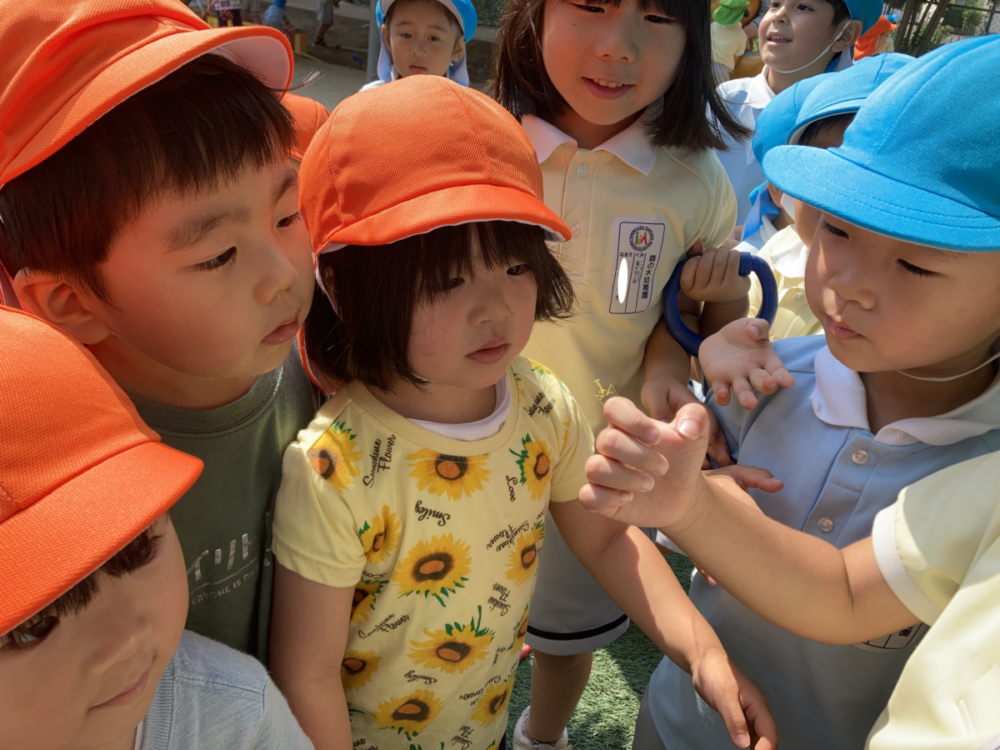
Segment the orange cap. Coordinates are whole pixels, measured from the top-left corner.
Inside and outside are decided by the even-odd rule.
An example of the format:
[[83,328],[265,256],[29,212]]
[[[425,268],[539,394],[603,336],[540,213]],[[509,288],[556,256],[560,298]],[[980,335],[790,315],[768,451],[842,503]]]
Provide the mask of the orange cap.
[[0,187],[44,160],[126,98],[159,80],[191,60],[212,51],[240,63],[272,89],[285,89],[290,81],[293,64],[292,52],[283,34],[266,26],[251,26],[214,30],[177,0],[0,0],[0,37],[4,40],[0,61],[0,81],[5,81],[0,96]]
[[303,156],[316,132],[326,121],[331,113],[319,102],[310,98],[291,93],[287,93],[281,101],[294,118],[295,136],[296,141],[291,151],[292,158],[301,161]]
[[92,573],[158,518],[194,483],[201,471],[201,461],[161,444],[158,436],[142,422],[128,398],[84,347],[45,321],[21,311],[0,306],[0,435],[0,569],[3,573],[0,600],[0,635],[39,611]]
[[348,245],[384,245],[445,226],[493,220],[506,220],[541,226],[558,241],[570,238],[570,230],[542,201],[542,176],[532,144],[517,120],[490,97],[438,76],[410,76],[348,98],[338,106],[317,133],[303,159],[300,171],[300,205],[316,254]]

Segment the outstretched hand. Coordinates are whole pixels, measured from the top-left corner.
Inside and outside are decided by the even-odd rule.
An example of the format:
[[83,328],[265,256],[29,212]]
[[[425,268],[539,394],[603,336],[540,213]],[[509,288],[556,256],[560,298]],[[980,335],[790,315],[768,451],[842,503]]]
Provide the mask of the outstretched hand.
[[731,393],[735,394],[739,404],[746,409],[754,408],[758,402],[754,390],[762,394],[772,394],[780,387],[790,387],[796,382],[775,352],[768,338],[769,323],[761,319],[750,319],[744,318],[728,324],[717,333],[705,339],[699,350],[699,361],[719,405],[724,406],[729,403]]
[[775,750],[778,745],[777,729],[765,699],[761,693],[729,659],[722,650],[713,650],[702,659],[692,665],[692,681],[696,691],[723,719],[732,742],[736,747],[758,750]]

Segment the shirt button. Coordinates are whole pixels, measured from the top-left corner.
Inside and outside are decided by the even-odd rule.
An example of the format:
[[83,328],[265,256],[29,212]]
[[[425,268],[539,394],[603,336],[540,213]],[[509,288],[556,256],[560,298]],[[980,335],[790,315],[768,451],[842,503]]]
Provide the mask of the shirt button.
[[588,173],[588,168],[586,164],[580,164],[577,168],[577,174],[581,177],[585,177]]
[[835,524],[832,518],[828,517],[822,517],[818,522],[818,526],[820,530],[824,533],[828,533],[834,530]]
[[795,292],[793,296],[794,301],[799,301],[801,300],[803,296],[802,292]]
[[852,460],[857,464],[862,465],[867,463],[869,459],[869,455],[866,451],[862,450],[856,450],[852,455]]
[[574,223],[570,228],[570,230],[571,234],[575,236],[579,231],[580,229],[580,224],[578,223]]

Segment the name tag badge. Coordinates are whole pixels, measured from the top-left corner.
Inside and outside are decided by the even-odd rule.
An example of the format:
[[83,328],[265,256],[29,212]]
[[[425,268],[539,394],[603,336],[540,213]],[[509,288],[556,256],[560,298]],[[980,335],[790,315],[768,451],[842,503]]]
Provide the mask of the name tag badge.
[[615,221],[616,254],[610,294],[609,313],[614,314],[632,314],[646,311],[655,295],[654,281],[663,250],[666,226],[662,220],[622,217]]

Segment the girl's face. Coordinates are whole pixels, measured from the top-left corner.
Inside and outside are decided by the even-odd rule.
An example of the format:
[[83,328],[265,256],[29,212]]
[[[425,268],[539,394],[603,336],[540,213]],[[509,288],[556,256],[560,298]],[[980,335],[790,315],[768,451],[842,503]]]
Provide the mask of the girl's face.
[[402,4],[394,10],[391,26],[383,24],[381,31],[384,43],[390,51],[393,63],[400,77],[423,74],[442,76],[446,75],[451,65],[465,55],[464,38],[461,29],[455,21],[449,18],[449,11],[436,0],[419,0]]
[[487,270],[477,251],[473,274],[453,278],[445,295],[432,302],[421,302],[415,309],[410,337],[409,357],[415,373],[435,384],[470,390],[486,388],[499,381],[513,360],[527,344],[534,322],[537,292],[535,278],[529,267],[523,264]]
[[807,264],[805,283],[810,308],[823,325],[831,352],[846,366],[858,372],[902,370],[925,377],[949,376],[978,365],[1000,332],[1000,252],[968,253],[941,250],[893,239],[857,227],[826,213],[820,215]]
[[632,117],[663,96],[672,83],[685,49],[686,35],[681,23],[650,8],[642,10],[637,0],[625,0],[617,7],[594,0],[546,0],[541,45],[546,72],[558,91],[576,114],[588,122],[597,125],[612,125]]
[[846,48],[852,42],[849,35],[842,36],[818,62],[817,55],[839,35],[846,21],[833,25],[834,9],[826,0],[768,0],[768,10],[761,22],[758,32],[762,62],[777,71],[792,71],[815,61],[821,72],[832,56]]

